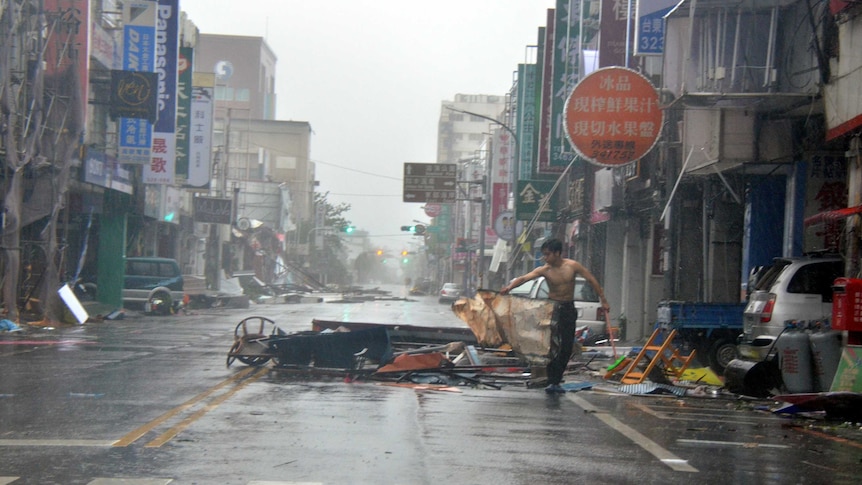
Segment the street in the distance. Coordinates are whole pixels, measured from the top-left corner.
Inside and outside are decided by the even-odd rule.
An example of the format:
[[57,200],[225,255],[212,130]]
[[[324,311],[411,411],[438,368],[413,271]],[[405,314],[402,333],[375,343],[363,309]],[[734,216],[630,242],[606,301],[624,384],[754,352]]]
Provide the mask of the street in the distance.
[[0,483],[28,484],[153,483],[190,484],[311,483],[431,484],[443,481],[462,483],[856,483],[862,447],[851,426],[843,436],[819,431],[822,420],[792,420],[767,411],[772,402],[743,400],[722,393],[697,397],[622,395],[599,377],[609,360],[577,358],[566,380],[594,382],[594,389],[551,396],[516,379],[500,388],[460,386],[446,391],[421,390],[368,380],[348,381],[341,375],[282,369],[269,364],[260,368],[224,363],[238,321],[250,315],[268,316],[289,332],[309,330],[313,319],[420,325],[463,326],[435,296],[402,296],[393,286],[390,298],[354,303],[333,302],[257,305],[241,310],[207,309],[163,318],[131,314],[126,319],[3,336],[0,352],[4,370],[0,375],[0,401],[5,409],[0,444]]

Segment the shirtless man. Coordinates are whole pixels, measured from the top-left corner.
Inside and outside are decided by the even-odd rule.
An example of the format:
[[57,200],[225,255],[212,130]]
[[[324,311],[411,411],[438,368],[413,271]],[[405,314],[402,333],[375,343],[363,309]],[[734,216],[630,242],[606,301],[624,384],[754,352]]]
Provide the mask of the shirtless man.
[[544,276],[549,286],[549,298],[555,302],[551,323],[551,337],[549,359],[547,370],[549,386],[544,390],[549,393],[561,393],[566,392],[560,385],[565,370],[573,350],[577,313],[574,303],[574,291],[577,276],[581,276],[597,291],[606,314],[610,308],[605,297],[603,289],[596,279],[586,268],[576,261],[562,257],[562,241],[555,239],[550,239],[542,244],[541,250],[545,264],[525,274],[514,279],[507,285],[501,289],[500,293],[505,295],[513,288],[540,276]]

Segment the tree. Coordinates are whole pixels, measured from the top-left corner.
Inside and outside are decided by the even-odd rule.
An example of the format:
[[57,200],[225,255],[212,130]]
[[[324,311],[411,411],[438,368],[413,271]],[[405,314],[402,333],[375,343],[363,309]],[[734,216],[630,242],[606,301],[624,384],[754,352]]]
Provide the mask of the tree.
[[332,228],[334,231],[324,231],[319,228],[306,227],[305,239],[313,245],[313,238],[319,230],[323,239],[323,246],[312,252],[311,264],[322,274],[326,275],[326,282],[343,285],[351,283],[350,272],[346,264],[347,252],[340,235],[346,227],[352,227],[352,223],[343,216],[351,209],[350,204],[343,203],[336,205],[331,204],[327,199],[329,192],[323,193],[315,192],[314,197],[315,207],[323,207],[323,227]]
[[[0,2],[0,123],[0,155],[3,163],[4,225],[0,239],[3,269],[2,301],[9,319],[18,320],[19,277],[21,270],[21,230],[30,223],[43,221],[38,239],[45,258],[39,289],[43,320],[58,321],[62,306],[56,293],[59,283],[56,231],[58,216],[63,207],[68,186],[70,166],[83,134],[84,118],[78,58],[57,54],[74,42],[74,37],[61,35],[80,28],[73,16],[46,14],[40,2]],[[49,76],[44,69],[46,52],[53,52],[57,59]],[[25,200],[25,181],[34,196]],[[49,48],[49,42],[59,43],[59,50]]]

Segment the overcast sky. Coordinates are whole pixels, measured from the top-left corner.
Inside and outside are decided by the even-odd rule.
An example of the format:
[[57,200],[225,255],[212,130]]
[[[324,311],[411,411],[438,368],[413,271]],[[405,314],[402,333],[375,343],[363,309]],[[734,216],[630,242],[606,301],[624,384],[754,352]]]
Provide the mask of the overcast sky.
[[263,36],[278,58],[276,78],[277,119],[309,122],[312,128],[311,159],[317,163],[318,191],[330,193],[328,200],[333,204],[346,203],[353,207],[345,216],[360,229],[369,231],[376,244],[396,249],[412,239],[399,231],[399,226],[428,220],[418,203],[402,203],[403,163],[431,163],[436,161],[437,126],[442,101],[454,99],[455,93],[505,95],[512,85],[517,64],[525,61],[528,45],[536,45],[538,27],[546,25],[546,10],[553,7],[554,0],[244,0],[180,0],[180,6],[203,33]]

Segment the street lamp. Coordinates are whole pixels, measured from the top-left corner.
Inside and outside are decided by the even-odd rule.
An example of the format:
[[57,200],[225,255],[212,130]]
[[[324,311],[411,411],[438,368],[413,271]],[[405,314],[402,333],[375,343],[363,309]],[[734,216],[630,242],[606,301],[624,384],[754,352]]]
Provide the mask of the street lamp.
[[[518,136],[508,125],[493,118],[481,114],[455,108],[447,105],[445,108],[449,110],[487,120],[505,129],[513,138],[515,155],[510,177],[511,189],[514,192],[516,183],[512,183],[513,178],[517,182],[517,173],[520,169],[520,145]],[[488,222],[485,220],[487,216],[487,212],[485,204],[489,201],[485,200],[485,196],[488,192],[487,187],[483,189],[482,222],[487,228]],[[485,226],[480,230],[480,250],[481,250],[480,263],[484,259],[484,240]],[[509,275],[508,279],[511,279],[513,272],[513,262],[511,256],[507,265]],[[513,217],[517,222],[517,205],[516,202],[513,208]],[[483,283],[484,271],[480,268],[480,285]],[[516,238],[512,245],[517,245],[517,233]],[[483,181],[487,184],[487,180]]]

